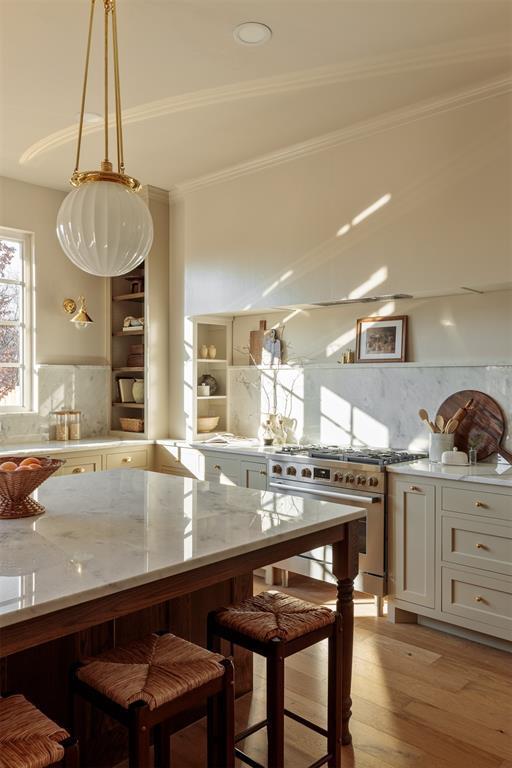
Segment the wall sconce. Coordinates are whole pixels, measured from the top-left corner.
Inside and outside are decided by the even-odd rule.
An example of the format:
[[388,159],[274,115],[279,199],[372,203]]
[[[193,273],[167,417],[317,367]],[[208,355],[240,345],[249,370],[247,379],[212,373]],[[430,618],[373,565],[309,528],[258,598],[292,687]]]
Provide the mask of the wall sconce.
[[66,298],[63,302],[63,307],[67,314],[72,314],[76,313],[74,317],[70,318],[70,322],[74,323],[75,327],[80,330],[85,328],[93,323],[93,321],[87,312],[86,302],[84,297],[80,296],[78,300],[79,304],[78,311],[76,302],[70,298]]

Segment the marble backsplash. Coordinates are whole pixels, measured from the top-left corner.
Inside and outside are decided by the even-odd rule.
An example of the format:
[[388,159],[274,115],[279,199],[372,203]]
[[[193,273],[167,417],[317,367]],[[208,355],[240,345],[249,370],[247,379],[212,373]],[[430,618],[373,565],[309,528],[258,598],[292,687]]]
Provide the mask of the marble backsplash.
[[0,415],[0,442],[21,442],[31,440],[42,440],[53,439],[50,411],[64,408],[80,410],[82,414],[82,437],[93,437],[108,434],[109,427],[110,368],[106,366],[76,365],[41,365],[36,367],[35,378],[36,396],[35,411],[25,413],[6,413]]
[[278,412],[285,417],[289,441],[295,441],[356,446],[360,445],[426,450],[428,445],[428,431],[418,418],[418,408],[425,407],[433,419],[438,407],[447,396],[461,389],[476,389],[487,393],[499,403],[505,415],[508,426],[505,446],[512,451],[512,365],[484,366],[423,366],[418,364],[386,365],[311,366],[266,370],[253,367],[233,367],[229,373],[229,401],[230,431],[240,435],[255,437],[268,412]]

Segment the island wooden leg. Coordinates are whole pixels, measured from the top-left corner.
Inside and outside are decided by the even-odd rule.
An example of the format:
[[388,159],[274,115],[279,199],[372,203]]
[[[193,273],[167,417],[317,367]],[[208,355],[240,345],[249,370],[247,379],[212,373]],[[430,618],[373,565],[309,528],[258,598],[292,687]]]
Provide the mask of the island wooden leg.
[[349,723],[352,703],[351,694],[354,624],[353,581],[358,571],[358,547],[357,522],[344,524],[344,539],[333,544],[333,572],[337,579],[337,610],[342,619],[342,744],[347,745],[351,743],[352,739],[349,728]]

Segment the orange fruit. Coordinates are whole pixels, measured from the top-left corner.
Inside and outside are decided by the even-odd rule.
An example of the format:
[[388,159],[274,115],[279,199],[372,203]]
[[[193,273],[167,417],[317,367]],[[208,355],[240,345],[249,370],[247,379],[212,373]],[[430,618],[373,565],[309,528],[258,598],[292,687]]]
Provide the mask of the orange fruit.
[[32,470],[35,466],[36,465],[27,465],[21,466],[21,465],[16,468],[15,472],[24,471],[28,471]]
[[14,462],[10,461],[7,461],[0,464],[0,470],[5,471],[11,472],[16,470],[17,466]]
[[20,462],[19,467],[23,466],[34,465],[41,466],[41,462],[38,458],[32,457],[27,457]]

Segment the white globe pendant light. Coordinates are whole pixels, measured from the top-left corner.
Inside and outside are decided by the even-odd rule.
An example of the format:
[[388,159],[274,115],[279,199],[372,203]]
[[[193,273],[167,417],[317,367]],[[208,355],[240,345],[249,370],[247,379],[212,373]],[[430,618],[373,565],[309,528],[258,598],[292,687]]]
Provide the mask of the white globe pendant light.
[[[67,257],[81,270],[94,275],[106,277],[118,276],[130,272],[148,256],[153,240],[153,223],[148,207],[138,194],[140,183],[135,179],[125,174],[121,111],[117,33],[116,7],[115,0],[104,0],[104,54],[105,110],[104,122],[105,156],[98,171],[79,171],[79,165],[91,43],[95,4],[95,0],[91,0],[89,29],[75,169],[70,181],[75,188],[63,201],[57,216],[57,237]],[[110,16],[112,20],[115,107],[116,111],[116,134],[118,169],[114,173],[108,155],[109,150],[108,141],[108,34]]]

